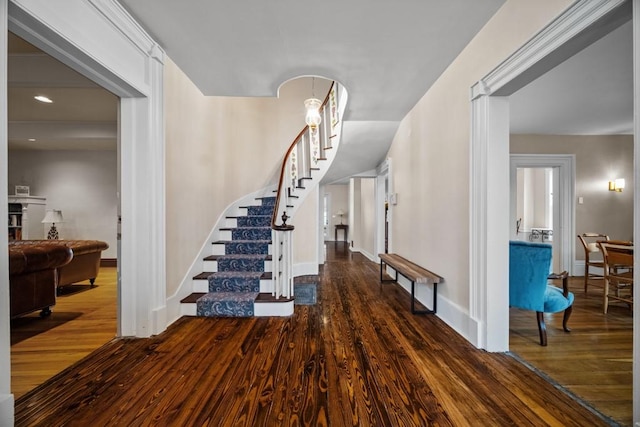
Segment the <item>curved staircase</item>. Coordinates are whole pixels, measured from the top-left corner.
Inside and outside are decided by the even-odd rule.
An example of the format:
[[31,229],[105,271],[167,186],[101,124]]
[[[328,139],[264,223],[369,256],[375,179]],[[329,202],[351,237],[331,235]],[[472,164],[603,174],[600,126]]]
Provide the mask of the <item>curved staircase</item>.
[[[275,194],[275,196],[257,196],[248,204],[230,206],[222,224],[217,224],[212,234],[216,238],[211,245],[211,250],[202,256],[203,271],[192,278],[192,293],[181,300],[181,313],[185,315],[215,317],[286,316],[293,314],[294,298],[294,287],[292,245],[291,235],[294,227],[285,223],[292,217],[307,195],[319,182],[329,168],[340,140],[341,124],[337,118],[343,113],[346,106],[346,92],[334,82],[322,105],[323,125],[305,128],[296,138],[285,155],[278,184],[257,194]],[[342,97],[338,104],[338,93]]]

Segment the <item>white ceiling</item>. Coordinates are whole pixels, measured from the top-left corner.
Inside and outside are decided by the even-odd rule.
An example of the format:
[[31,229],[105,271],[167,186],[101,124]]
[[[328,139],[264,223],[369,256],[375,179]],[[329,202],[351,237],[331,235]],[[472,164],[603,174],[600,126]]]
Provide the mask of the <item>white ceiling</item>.
[[[325,182],[333,182],[373,169],[383,160],[400,121],[477,32],[502,4],[504,0],[405,0],[393,2],[378,0],[327,1],[320,3],[291,0],[229,2],[194,0],[188,3],[165,0],[120,0],[141,25],[161,44],[169,56],[206,95],[229,96],[275,96],[280,85],[289,79],[307,75],[316,75],[340,81],[349,91],[349,106],[343,122],[343,142]],[[632,85],[631,24],[626,24],[511,96],[511,133],[588,134],[629,133],[632,128]],[[9,80],[9,149],[116,149],[117,98],[31,46],[10,35]],[[57,101],[50,105],[39,105],[31,98],[37,93],[50,93]]]
[[400,121],[502,4],[505,0],[396,0],[326,0],[319,2],[300,0],[261,0],[227,1],[197,0],[186,3],[172,0],[119,0],[165,50],[169,56],[206,95],[259,96],[276,96],[278,87],[285,81],[299,76],[314,75],[339,81],[349,92],[349,103],[343,119],[343,140],[333,165],[324,182],[330,182],[373,168],[383,160]]
[[567,134],[584,135],[633,134],[633,56],[632,21],[628,22],[562,63],[552,70],[510,96],[510,132],[517,134]]

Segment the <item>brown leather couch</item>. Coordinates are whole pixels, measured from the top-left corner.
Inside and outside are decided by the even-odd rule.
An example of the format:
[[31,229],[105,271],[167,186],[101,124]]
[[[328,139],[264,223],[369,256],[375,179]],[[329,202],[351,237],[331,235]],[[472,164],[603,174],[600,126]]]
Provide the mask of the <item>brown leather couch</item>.
[[64,245],[73,251],[73,259],[66,265],[58,269],[58,287],[61,287],[87,280],[93,285],[99,271],[101,258],[101,253],[109,247],[107,243],[103,241],[93,240],[24,240],[20,241],[13,241],[9,244],[20,245],[31,245],[33,244],[47,246],[47,245],[56,246],[61,244]]
[[51,313],[50,307],[56,303],[57,269],[69,263],[73,257],[73,251],[65,245],[41,245],[37,244],[21,245],[16,245],[10,242],[9,247],[10,310],[11,319],[38,310],[42,310],[41,315],[45,316]]

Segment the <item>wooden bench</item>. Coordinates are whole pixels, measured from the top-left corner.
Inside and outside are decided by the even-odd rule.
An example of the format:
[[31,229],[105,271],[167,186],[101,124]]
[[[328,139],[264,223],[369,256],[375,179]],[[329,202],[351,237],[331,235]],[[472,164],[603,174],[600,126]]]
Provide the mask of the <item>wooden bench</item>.
[[[411,281],[411,312],[414,314],[435,314],[437,309],[437,284],[443,281],[443,278],[432,272],[410,261],[399,255],[386,253],[379,254],[380,262],[380,277],[381,283],[386,282],[397,282],[399,273]],[[433,284],[433,310],[415,310],[415,283],[422,284]],[[383,266],[385,264],[395,270],[395,279],[384,279],[383,275],[384,271]]]

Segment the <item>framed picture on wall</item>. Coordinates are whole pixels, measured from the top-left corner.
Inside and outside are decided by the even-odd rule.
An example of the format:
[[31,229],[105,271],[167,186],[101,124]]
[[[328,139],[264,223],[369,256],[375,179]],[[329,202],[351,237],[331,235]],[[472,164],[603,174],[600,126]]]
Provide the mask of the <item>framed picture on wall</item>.
[[29,196],[30,194],[30,187],[28,186],[16,185],[15,188],[15,195],[18,196]]

